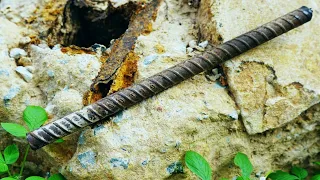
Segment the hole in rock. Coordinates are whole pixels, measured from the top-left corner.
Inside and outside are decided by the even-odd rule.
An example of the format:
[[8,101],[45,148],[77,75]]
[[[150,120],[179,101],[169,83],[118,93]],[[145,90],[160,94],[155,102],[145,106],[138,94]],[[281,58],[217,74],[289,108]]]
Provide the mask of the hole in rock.
[[137,10],[137,5],[132,3],[127,3],[129,4],[114,9],[110,3],[109,8],[105,11],[98,11],[87,5],[76,1],[72,1],[68,7],[69,9],[69,15],[71,19],[71,23],[72,27],[76,29],[76,31],[70,41],[65,43],[66,46],[71,45],[75,45],[81,47],[89,47],[95,44],[95,43],[104,45],[108,47],[112,39],[118,39],[128,28],[129,23],[132,15]]

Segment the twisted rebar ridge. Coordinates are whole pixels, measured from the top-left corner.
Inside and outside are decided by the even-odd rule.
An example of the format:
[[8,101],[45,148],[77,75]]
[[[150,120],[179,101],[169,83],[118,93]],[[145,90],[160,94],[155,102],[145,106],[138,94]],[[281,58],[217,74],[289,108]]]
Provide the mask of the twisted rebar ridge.
[[309,8],[304,6],[281,17],[259,27],[238,37],[218,46],[211,51],[207,51],[202,55],[193,58],[178,64],[157,74],[146,79],[140,83],[129,87],[108,96],[76,112],[70,114],[64,117],[37,129],[27,135],[27,139],[32,149],[36,150],[44,146],[53,142],[57,139],[63,137],[81,129],[82,128],[112,115],[118,112],[134,105],[173,86],[189,78],[202,72],[210,70],[214,68],[219,64],[226,61],[247,51],[278,36],[287,32],[311,20],[313,11]]

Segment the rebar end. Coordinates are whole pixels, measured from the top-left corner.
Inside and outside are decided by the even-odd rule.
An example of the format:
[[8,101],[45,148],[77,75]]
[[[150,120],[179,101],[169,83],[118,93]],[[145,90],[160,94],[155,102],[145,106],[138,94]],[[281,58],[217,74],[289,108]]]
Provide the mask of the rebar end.
[[312,18],[313,14],[313,10],[310,8],[306,6],[302,6],[300,9],[302,12],[303,13],[309,18],[309,22]]
[[32,135],[32,132],[31,132],[27,134],[26,138],[32,150],[36,150],[39,149],[44,146],[47,145],[47,144],[42,141],[39,140]]

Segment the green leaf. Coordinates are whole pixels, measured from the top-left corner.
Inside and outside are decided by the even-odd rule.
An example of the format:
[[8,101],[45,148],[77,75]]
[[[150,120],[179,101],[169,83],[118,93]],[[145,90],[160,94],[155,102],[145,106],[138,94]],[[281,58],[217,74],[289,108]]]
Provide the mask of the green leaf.
[[5,161],[3,157],[1,151],[0,153],[0,163],[5,163]]
[[27,106],[27,107],[23,112],[23,118],[30,130],[31,131],[32,131],[40,127],[48,118],[46,111],[42,107],[38,106]]
[[222,178],[219,180],[230,180],[227,178]]
[[58,138],[55,142],[54,140],[54,143],[63,143],[65,141],[61,138],[59,140]]
[[45,180],[45,178],[38,176],[31,176],[25,179],[26,180]]
[[250,177],[251,172],[252,174],[253,168],[253,167],[248,157],[244,154],[240,152],[238,152],[234,159],[235,166],[236,164],[241,170],[241,172],[242,176],[246,177]]
[[320,162],[313,162],[314,164],[320,166]]
[[1,123],[1,125],[6,131],[14,136],[18,137],[22,137],[24,138],[28,132],[26,128],[18,124],[14,123]]
[[236,180],[250,180],[250,178],[246,177],[244,177],[240,176],[239,178],[238,176]]
[[4,178],[0,179],[2,180],[17,180],[17,179],[10,177],[6,177]]
[[299,178],[286,172],[284,172],[280,170],[279,170],[275,172],[274,172],[270,174],[269,174],[268,178],[270,178],[272,180],[299,180]]
[[304,169],[299,167],[294,166],[293,168],[292,166],[291,172],[292,174],[297,176],[299,179],[303,179],[307,177],[308,176],[308,172]]
[[0,163],[0,173],[7,172],[8,170],[8,166],[6,164],[2,163]]
[[66,179],[62,174],[58,173],[59,174],[55,174],[49,177],[48,180],[66,180]]
[[211,180],[212,176],[212,171],[209,164],[201,155],[196,152],[192,151],[187,151],[185,157],[185,161],[188,168],[199,177],[203,180]]
[[320,174],[314,176],[309,180],[320,180]]
[[7,146],[4,151],[4,155],[5,163],[8,164],[12,164],[16,162],[18,160],[19,156],[19,152],[18,148],[14,143],[13,145]]

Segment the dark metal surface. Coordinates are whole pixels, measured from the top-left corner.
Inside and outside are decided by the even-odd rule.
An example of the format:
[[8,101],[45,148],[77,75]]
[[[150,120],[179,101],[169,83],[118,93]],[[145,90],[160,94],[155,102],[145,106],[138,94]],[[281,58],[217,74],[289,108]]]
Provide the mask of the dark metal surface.
[[213,69],[219,64],[226,61],[247,51],[282,34],[287,32],[311,20],[312,16],[312,10],[307,7],[302,7],[270,22],[242,35],[223,44],[222,44],[211,51],[205,52],[204,54],[178,64],[157,74],[146,79],[140,83],[129,87],[106,97],[80,110],[46,125],[28,134],[27,139],[33,150],[35,150],[53,142],[57,139],[63,137],[81,129],[82,128],[112,115],[120,111],[132,106],[179,83],[193,76],[205,71]]

